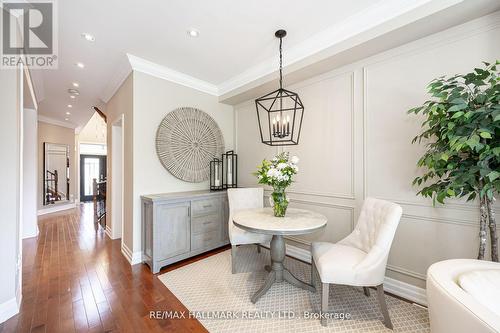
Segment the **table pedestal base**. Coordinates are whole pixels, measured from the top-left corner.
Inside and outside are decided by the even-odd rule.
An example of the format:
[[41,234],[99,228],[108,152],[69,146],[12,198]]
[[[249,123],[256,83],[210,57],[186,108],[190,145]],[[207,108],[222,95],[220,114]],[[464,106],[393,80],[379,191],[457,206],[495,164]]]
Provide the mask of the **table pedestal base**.
[[297,278],[284,267],[283,262],[284,261],[286,252],[284,239],[282,235],[273,235],[270,246],[271,260],[271,266],[266,266],[265,268],[269,273],[264,284],[251,298],[252,303],[256,303],[260,297],[264,295],[271,286],[276,282],[281,282],[285,281],[297,287],[314,292],[316,291],[313,286],[302,281]]

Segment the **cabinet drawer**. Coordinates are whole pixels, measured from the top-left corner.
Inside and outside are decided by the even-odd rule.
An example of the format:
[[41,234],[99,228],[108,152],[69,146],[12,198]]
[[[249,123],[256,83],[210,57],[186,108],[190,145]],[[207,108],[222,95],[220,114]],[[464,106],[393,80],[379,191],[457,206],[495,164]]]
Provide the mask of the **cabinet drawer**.
[[192,236],[192,246],[191,251],[195,250],[207,248],[214,246],[219,243],[220,239],[220,234],[216,229],[215,231],[211,231],[199,234],[193,235]]
[[220,199],[203,199],[205,200],[200,200],[192,201],[192,212],[193,216],[207,215],[210,214],[218,213],[220,210]]
[[195,234],[211,231],[215,231],[220,230],[221,222],[221,218],[220,214],[210,214],[212,215],[207,215],[195,217],[192,218],[192,232]]

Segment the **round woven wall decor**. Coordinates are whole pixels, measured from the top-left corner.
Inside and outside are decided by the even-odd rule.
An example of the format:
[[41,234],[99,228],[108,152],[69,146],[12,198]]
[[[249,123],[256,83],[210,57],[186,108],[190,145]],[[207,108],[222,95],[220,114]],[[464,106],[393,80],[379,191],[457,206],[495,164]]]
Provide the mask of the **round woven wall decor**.
[[220,157],[224,150],[224,139],[221,131],[214,119],[204,112],[198,109],[189,107],[182,107],[169,112],[161,122],[158,128],[156,138],[156,148],[159,159],[164,167],[173,175],[182,180],[189,182],[201,182],[209,179],[209,162],[215,157]]

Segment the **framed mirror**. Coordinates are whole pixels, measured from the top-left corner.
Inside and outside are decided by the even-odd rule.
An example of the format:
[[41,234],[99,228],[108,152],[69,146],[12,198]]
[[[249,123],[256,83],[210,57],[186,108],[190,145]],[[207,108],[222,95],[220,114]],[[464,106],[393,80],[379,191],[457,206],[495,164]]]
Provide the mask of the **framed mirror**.
[[57,203],[69,201],[70,173],[70,164],[69,145],[44,142],[44,168],[43,173],[44,185],[44,205],[56,204]]

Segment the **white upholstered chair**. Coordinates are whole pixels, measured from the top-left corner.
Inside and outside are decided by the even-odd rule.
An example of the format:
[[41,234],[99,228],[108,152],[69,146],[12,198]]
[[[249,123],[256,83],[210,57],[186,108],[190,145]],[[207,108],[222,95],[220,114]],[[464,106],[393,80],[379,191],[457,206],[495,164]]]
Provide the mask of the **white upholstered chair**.
[[[392,330],[392,326],[384,296],[383,283],[389,251],[403,210],[399,205],[386,201],[371,198],[367,198],[364,203],[356,227],[352,233],[337,243],[313,242],[311,247],[312,257],[312,274],[311,278],[314,286],[315,269],[317,270],[322,284],[321,307],[322,314],[328,312],[328,306],[329,284],[337,284],[364,287],[365,295],[369,296],[369,287],[376,287],[379,302],[384,318],[384,325]],[[326,327],[327,319],[321,319],[321,324]]]
[[237,227],[233,223],[233,217],[234,213],[240,210],[256,208],[263,208],[263,188],[234,188],[227,191],[229,206],[229,217],[228,226],[231,249],[232,273],[235,274],[235,265],[236,249],[237,245],[255,244],[257,245],[258,252],[260,252],[260,244],[263,243],[270,242],[272,236],[249,232]]

